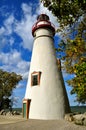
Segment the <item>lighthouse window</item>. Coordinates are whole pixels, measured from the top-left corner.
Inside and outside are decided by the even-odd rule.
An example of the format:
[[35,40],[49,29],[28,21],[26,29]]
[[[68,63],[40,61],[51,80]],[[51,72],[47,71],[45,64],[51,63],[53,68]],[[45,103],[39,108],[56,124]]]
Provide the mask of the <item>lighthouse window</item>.
[[31,75],[31,86],[35,86],[40,84],[40,80],[41,72],[33,72]]
[[32,78],[32,86],[38,85],[38,75],[33,75]]

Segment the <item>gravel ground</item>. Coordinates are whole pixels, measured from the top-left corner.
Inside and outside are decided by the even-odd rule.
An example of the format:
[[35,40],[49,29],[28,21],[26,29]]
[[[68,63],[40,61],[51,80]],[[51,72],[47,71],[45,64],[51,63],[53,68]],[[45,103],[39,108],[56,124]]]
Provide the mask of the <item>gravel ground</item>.
[[68,122],[64,120],[34,120],[30,119],[28,120],[24,119],[20,116],[0,116],[0,130],[86,130],[86,126],[81,126],[73,124],[73,122]]

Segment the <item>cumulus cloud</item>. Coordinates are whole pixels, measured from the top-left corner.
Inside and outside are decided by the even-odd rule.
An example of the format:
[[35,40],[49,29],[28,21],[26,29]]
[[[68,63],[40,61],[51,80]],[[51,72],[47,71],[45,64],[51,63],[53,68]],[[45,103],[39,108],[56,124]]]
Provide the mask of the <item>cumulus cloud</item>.
[[31,4],[29,5],[25,4],[27,3],[22,3],[21,7],[23,11],[24,14],[27,15],[25,14],[30,14],[31,16],[32,12],[32,5]]
[[11,65],[12,64],[16,64],[20,59],[20,53],[15,50],[14,52],[4,53],[2,52],[0,55],[0,60],[3,64],[7,64]]
[[5,32],[5,28],[2,26],[0,29],[0,35],[3,35]]
[[10,14],[8,18],[4,20],[3,24],[0,29],[0,50],[7,44],[8,44],[12,45],[14,42],[14,38],[11,36],[13,33],[14,28],[12,27],[14,27],[15,19],[13,15],[14,14]]
[[17,22],[16,25],[15,32],[18,33],[16,34],[20,36],[23,41],[22,40],[22,45],[23,47],[29,49],[27,50],[32,50],[32,45],[33,41],[32,43],[33,38],[32,40],[31,27],[32,27],[30,22],[28,22],[32,19],[28,17],[27,21],[22,20],[21,22]]
[[22,61],[21,54],[20,53],[15,50],[16,51],[14,51],[10,53],[11,52],[7,53],[3,53],[3,51],[0,55],[0,60],[1,64],[3,64],[0,68],[6,70],[4,71],[15,72],[18,74],[22,75],[23,79],[27,79],[29,68],[29,64],[31,63],[23,60]]
[[9,17],[4,20],[3,25],[0,29],[0,39],[1,45],[0,43],[0,48],[2,48],[7,44],[9,43],[11,46],[13,45],[15,40],[13,36],[11,35],[15,33],[16,34],[22,39],[22,42],[18,44],[22,44],[23,48],[26,48],[31,51],[32,50],[33,40],[32,34],[31,32],[33,24],[36,19],[36,15],[34,14],[33,16],[31,12],[32,12],[32,7],[31,7],[28,5],[24,3],[21,5],[21,7],[23,12],[21,20],[17,20],[15,16],[14,18],[14,15],[10,13]]
[[37,15],[42,14],[40,13],[44,13],[47,14],[50,18],[50,19],[55,26],[56,29],[58,26],[57,20],[55,16],[53,16],[53,14],[45,7],[43,7],[43,4],[40,4],[40,5],[36,11],[35,14],[32,14],[32,6],[26,5],[28,4],[23,3],[21,6],[23,11],[24,16],[23,17],[21,20],[22,21],[18,21],[16,22],[15,31],[22,39],[23,40],[22,45],[23,47],[28,49],[31,50],[33,45],[33,39],[31,31],[32,31],[32,27],[34,23],[35,22],[36,22]]
[[2,44],[0,46],[3,45],[1,46],[6,46],[4,45],[9,43],[12,46],[13,45],[15,40],[13,36],[11,35],[14,33],[16,33],[22,40],[23,41],[19,44],[22,44],[23,48],[26,48],[31,51],[32,50],[33,42],[32,32],[30,31],[32,31],[32,27],[33,25],[36,21],[37,15],[43,13],[47,14],[50,18],[50,19],[57,29],[58,25],[56,17],[54,17],[50,11],[45,7],[43,7],[43,3],[42,5],[41,3],[37,9],[34,14],[32,13],[33,7],[31,4],[29,5],[25,3],[22,3],[21,8],[23,13],[22,14],[21,20],[17,20],[13,13],[10,13],[9,17],[4,20],[3,25],[0,29],[0,40]]
[[15,23],[15,19],[12,13],[4,22],[5,30],[5,35],[11,35],[13,32],[13,24]]
[[15,87],[18,88],[22,88],[24,86],[23,83],[19,82],[17,86]]
[[23,11],[24,16],[22,17],[21,21],[17,21],[15,25],[15,30],[14,30],[17,34],[18,35],[20,36],[23,41],[22,44],[23,47],[29,49],[27,50],[32,50],[33,40],[32,33],[31,32],[33,24],[36,19],[36,15],[34,15],[36,14],[32,15],[32,7],[24,3],[21,5],[21,7]]
[[15,40],[13,37],[10,37],[9,42],[11,46],[14,44]]

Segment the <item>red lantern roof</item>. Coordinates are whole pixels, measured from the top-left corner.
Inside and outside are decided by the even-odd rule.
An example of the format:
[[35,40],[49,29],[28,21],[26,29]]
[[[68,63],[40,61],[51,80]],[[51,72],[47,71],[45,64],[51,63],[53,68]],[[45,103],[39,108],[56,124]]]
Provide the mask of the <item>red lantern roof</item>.
[[42,28],[48,28],[52,30],[53,32],[53,36],[55,33],[55,26],[49,21],[49,17],[45,14],[42,14],[37,17],[37,22],[33,25],[32,30],[32,34],[34,37],[34,33],[37,29]]

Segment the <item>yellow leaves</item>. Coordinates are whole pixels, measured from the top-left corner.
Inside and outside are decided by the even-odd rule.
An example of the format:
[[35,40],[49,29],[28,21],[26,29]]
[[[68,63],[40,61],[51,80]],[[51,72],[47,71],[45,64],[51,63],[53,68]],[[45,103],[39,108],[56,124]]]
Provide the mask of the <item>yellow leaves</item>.
[[85,45],[86,43],[81,37],[77,37],[76,36],[75,41],[77,45],[78,49],[80,49],[80,48],[84,50],[85,49]]
[[73,52],[71,51],[67,51],[66,53],[70,58],[73,54]]
[[79,59],[83,61],[84,58],[82,57]]
[[78,83],[78,87],[80,87],[80,83]]
[[74,74],[75,73],[78,71],[74,70]]
[[79,46],[81,45],[82,41],[80,38],[77,38],[76,41]]
[[77,48],[74,48],[74,51],[77,52],[78,51]]
[[84,59],[80,57],[84,56],[82,55],[86,53],[86,49],[85,45],[86,47],[86,42],[80,37],[77,36],[74,40],[68,39],[67,40],[68,44],[67,45],[66,51],[67,57],[73,58],[71,59],[74,60],[79,60],[79,58],[82,62],[83,60]]
[[71,40],[69,39],[72,44],[74,40]]

